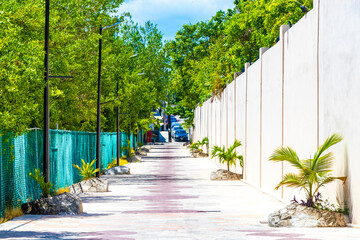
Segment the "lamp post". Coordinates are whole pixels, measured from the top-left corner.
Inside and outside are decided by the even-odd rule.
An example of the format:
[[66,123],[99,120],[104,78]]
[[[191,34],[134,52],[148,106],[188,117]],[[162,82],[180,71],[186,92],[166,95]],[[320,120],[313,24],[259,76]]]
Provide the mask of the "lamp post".
[[50,10],[49,12],[50,6],[50,0],[46,0],[45,5],[45,52],[44,65],[45,69],[44,76],[45,81],[44,96],[44,112],[43,117],[44,125],[43,148],[43,174],[45,178],[44,181],[49,183],[50,179],[50,171],[49,150],[50,140],[49,142],[50,125],[49,94],[49,78],[74,78],[71,76],[49,76],[49,24]]
[[98,69],[98,90],[97,109],[97,132],[96,151],[96,168],[100,170],[100,171],[96,173],[96,177],[99,177],[101,172],[100,165],[100,140],[101,120],[101,60],[102,40],[102,31],[106,29],[114,27],[119,24],[121,23],[119,22],[116,23],[105,27],[102,27],[102,25],[100,25],[99,30],[100,35],[99,42],[99,50]]

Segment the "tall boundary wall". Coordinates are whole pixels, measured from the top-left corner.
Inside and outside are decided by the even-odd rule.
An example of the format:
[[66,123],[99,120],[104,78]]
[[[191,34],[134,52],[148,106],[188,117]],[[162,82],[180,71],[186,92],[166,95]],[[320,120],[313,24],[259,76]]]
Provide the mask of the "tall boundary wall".
[[296,150],[301,160],[313,156],[318,146],[322,144],[326,138],[335,133],[341,134],[344,140],[330,149],[335,157],[333,176],[347,176],[347,183],[333,182],[320,190],[324,198],[336,204],[345,202],[350,209],[350,218],[354,225],[360,225],[360,159],[360,127],[357,121],[360,117],[360,109],[355,105],[360,104],[360,75],[357,70],[360,65],[360,0],[314,0],[314,8],[310,11],[297,23],[290,28],[285,25],[280,28],[280,41],[270,49],[264,48],[259,50],[259,59],[253,64],[246,64],[244,73],[234,79],[223,92],[219,99],[210,99],[195,109],[194,128],[194,142],[208,136],[211,149],[214,145],[229,146],[237,139],[243,143],[238,150],[244,157],[244,169],[237,165],[232,170],[244,174],[244,181],[279,199],[288,202],[296,195],[302,197],[302,193],[298,190],[286,188],[274,189],[281,180],[283,175],[297,170],[285,163],[276,163],[268,161],[270,155],[278,146],[289,146]]

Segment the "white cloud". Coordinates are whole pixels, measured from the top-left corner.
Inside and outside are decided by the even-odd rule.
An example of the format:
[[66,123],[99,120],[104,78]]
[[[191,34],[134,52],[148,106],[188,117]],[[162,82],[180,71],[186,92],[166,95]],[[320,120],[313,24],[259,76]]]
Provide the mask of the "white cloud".
[[233,0],[127,0],[119,7],[119,14],[125,12],[130,12],[134,21],[142,25],[148,20],[158,25],[159,29],[165,34],[165,38],[173,37],[176,31],[185,23],[194,23],[201,21],[209,20],[218,10],[225,10],[229,8],[233,8]]

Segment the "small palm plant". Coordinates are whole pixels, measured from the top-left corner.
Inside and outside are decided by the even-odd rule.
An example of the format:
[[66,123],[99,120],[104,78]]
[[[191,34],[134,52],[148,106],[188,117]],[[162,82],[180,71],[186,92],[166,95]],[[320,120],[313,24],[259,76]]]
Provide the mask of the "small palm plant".
[[122,149],[126,151],[126,156],[129,157],[133,156],[135,153],[134,149],[131,147],[131,143],[130,140],[126,140],[126,144],[127,142],[126,146],[122,147],[124,148]]
[[319,147],[312,159],[299,160],[299,157],[293,149],[289,147],[279,147],[274,151],[269,160],[279,162],[285,161],[289,163],[300,170],[298,174],[291,173],[285,174],[282,181],[276,186],[276,190],[283,185],[294,188],[299,188],[305,191],[307,199],[306,200],[306,205],[311,207],[315,206],[314,199],[320,188],[326,184],[332,182],[336,179],[346,182],[346,177],[331,177],[331,169],[333,162],[333,156],[331,152],[324,154],[325,151],[330,147],[338,143],[343,139],[339,134],[334,134],[325,140],[324,144]]
[[207,151],[208,154],[209,145],[209,141],[208,137],[206,137],[204,138],[200,141],[198,141],[198,145],[201,146],[206,145]]
[[81,158],[82,163],[82,167],[81,168],[77,165],[73,164],[72,165],[79,170],[79,173],[82,178],[82,180],[86,180],[91,178],[96,174],[94,173],[99,172],[99,169],[95,169],[93,166],[96,160],[94,160],[90,163],[84,163],[86,162],[82,159]]
[[236,151],[236,148],[240,146],[241,146],[241,142],[239,140],[235,140],[233,144],[228,148],[226,150],[224,145],[222,148],[218,146],[214,146],[211,154],[211,158],[218,157],[220,163],[226,163],[227,165],[227,170],[229,171],[231,165],[235,165],[236,164],[236,160],[239,160],[241,168],[242,166],[243,168],[243,156],[238,154]]
[[41,174],[39,169],[35,169],[33,174],[31,171],[29,174],[30,177],[38,183],[40,188],[42,192],[42,197],[45,198],[50,197],[53,193],[53,189],[52,191],[53,184],[50,182],[45,182],[45,177]]
[[190,149],[193,151],[199,150],[199,145],[197,141],[196,143],[192,143],[190,146]]

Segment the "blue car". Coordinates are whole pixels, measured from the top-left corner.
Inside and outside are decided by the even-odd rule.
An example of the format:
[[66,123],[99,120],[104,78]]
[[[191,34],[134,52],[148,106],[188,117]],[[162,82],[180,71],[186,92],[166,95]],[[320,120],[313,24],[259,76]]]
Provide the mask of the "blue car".
[[186,131],[182,129],[177,130],[175,132],[175,137],[174,135],[175,141],[186,141],[187,143],[188,139],[188,135]]

